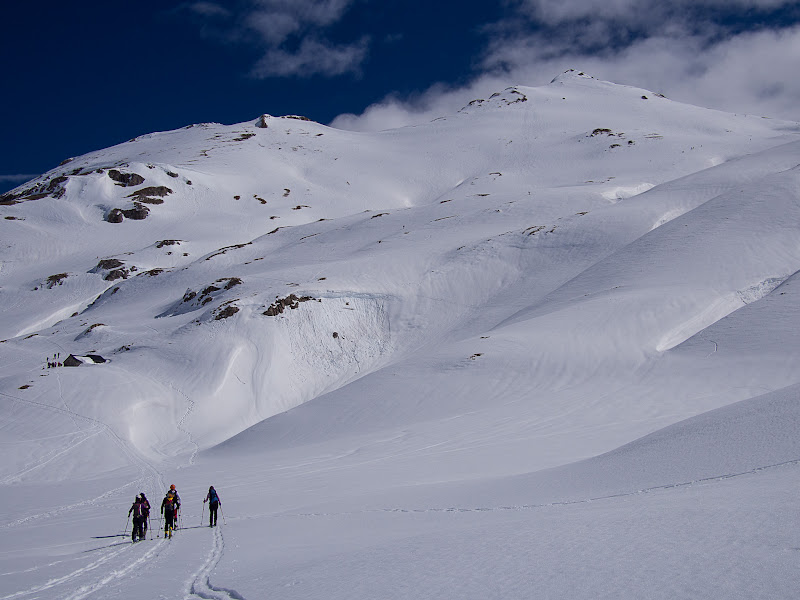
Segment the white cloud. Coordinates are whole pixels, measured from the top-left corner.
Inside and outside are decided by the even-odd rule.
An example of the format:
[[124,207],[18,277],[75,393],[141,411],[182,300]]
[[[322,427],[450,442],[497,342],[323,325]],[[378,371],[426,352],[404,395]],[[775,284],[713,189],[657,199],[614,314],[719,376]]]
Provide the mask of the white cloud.
[[285,42],[289,36],[331,26],[342,19],[354,0],[260,0],[242,17],[245,25],[260,35],[271,48]]
[[269,47],[276,47],[284,42],[287,38],[301,29],[302,25],[300,21],[293,15],[286,13],[270,13],[259,11],[248,14],[243,20],[248,28],[256,32]]
[[487,70],[503,70],[513,82],[541,82],[568,68],[577,68],[600,78],[664,93],[671,98],[695,104],[733,112],[746,112],[795,120],[800,120],[800,83],[794,75],[800,60],[800,26],[784,30],[743,33],[711,43],[703,36],[645,38],[617,51],[598,54],[564,50],[560,45],[555,51],[539,38],[520,40],[515,43],[495,46],[486,63]]
[[663,23],[664,17],[679,18],[694,11],[709,10],[725,10],[729,11],[754,10],[769,10],[796,3],[797,0],[613,0],[511,0],[506,3],[515,8],[523,15],[554,26],[570,20],[590,19],[594,21],[601,19],[611,19],[628,23]]
[[269,49],[254,66],[250,74],[257,78],[262,78],[272,76],[288,76],[293,75],[305,77],[321,74],[328,76],[335,76],[347,73],[358,73],[367,53],[368,42],[367,37],[356,43],[348,45],[329,45],[316,39],[305,38],[297,50],[289,51],[279,48]]
[[0,175],[0,182],[14,182],[19,181],[23,182],[28,181],[38,176],[38,174],[8,174],[6,175]]
[[[217,37],[233,42],[252,44],[262,49],[263,55],[251,69],[251,75],[258,78],[277,76],[286,77],[293,76],[306,77],[314,75],[336,76],[348,73],[358,73],[367,55],[368,37],[346,43],[334,43],[325,39],[325,30],[343,19],[356,0],[247,0],[236,10],[229,10],[214,2],[202,1],[191,4],[189,8],[195,15],[206,19],[204,25],[222,27],[224,32],[216,31]],[[226,22],[221,24],[217,21],[220,16],[232,17]]]
[[[776,30],[763,29],[736,33],[713,21],[687,23],[684,14],[668,18],[658,2],[631,0],[525,0],[510,3],[523,12],[485,29],[491,38],[479,72],[470,84],[458,90],[435,84],[426,92],[409,99],[392,96],[367,108],[362,115],[342,115],[333,121],[332,126],[349,129],[372,130],[419,123],[453,112],[475,97],[482,97],[511,85],[544,85],[556,75],[570,68],[584,71],[598,78],[660,92],[675,100],[731,112],[742,112],[800,121],[800,80],[795,75],[800,59],[800,25]],[[673,9],[688,5],[709,7],[772,8],[787,4],[787,0],[677,0],[670,5]],[[635,6],[640,12],[652,9],[661,19],[659,26],[624,39],[610,18],[645,19],[657,22],[652,15],[630,16]],[[556,27],[527,27],[518,17],[527,10],[561,23]]]
[[205,1],[193,2],[188,6],[189,10],[199,15],[206,17],[223,17],[231,15],[227,9],[220,5],[212,2]]
[[[746,112],[795,120],[800,120],[800,81],[796,78],[797,66],[800,62],[800,26],[778,32],[768,31],[740,35],[720,43],[693,57],[693,61],[698,69],[695,73],[680,70],[680,65],[672,65],[671,69],[679,75],[663,82],[663,87],[676,97],[691,102],[733,112]],[[636,67],[636,61],[631,60],[619,65],[623,68]],[[664,53],[664,61],[675,60],[674,53]]]
[[464,107],[471,99],[486,98],[494,91],[508,87],[508,81],[503,77],[495,77],[491,75],[485,75],[466,86],[457,88],[436,84],[423,93],[406,98],[390,96],[379,102],[370,106],[361,115],[351,114],[338,115],[330,125],[337,128],[358,131],[375,131],[395,128],[427,122],[439,117],[451,114]]
[[355,0],[253,0],[252,5],[259,11],[272,14],[293,14],[301,21],[314,23],[318,25],[330,25],[340,20],[353,4]]

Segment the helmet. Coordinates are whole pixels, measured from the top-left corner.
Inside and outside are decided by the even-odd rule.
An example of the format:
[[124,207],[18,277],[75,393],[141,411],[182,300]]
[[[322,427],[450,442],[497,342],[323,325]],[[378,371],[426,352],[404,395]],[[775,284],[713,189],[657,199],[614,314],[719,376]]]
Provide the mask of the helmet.
[[170,485],[170,490],[175,490],[176,488],[177,487],[173,484]]

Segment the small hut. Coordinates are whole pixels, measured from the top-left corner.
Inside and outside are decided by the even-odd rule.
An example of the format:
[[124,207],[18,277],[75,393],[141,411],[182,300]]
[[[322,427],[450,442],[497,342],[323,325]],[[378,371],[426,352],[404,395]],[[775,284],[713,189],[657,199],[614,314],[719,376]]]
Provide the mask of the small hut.
[[101,364],[107,362],[102,356],[95,354],[90,354],[83,356],[78,356],[71,354],[62,362],[64,366],[74,367],[78,366],[96,364]]

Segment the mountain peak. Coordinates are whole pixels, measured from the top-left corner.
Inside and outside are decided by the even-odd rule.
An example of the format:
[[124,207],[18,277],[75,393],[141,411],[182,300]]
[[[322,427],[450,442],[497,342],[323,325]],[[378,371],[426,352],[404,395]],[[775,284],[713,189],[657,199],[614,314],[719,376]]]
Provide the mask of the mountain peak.
[[458,112],[463,112],[469,109],[486,105],[496,105],[505,106],[529,101],[528,98],[516,85],[505,89],[500,92],[493,93],[488,99],[479,98],[471,101]]
[[569,81],[574,81],[575,79],[592,80],[599,81],[594,77],[589,75],[582,71],[578,71],[574,69],[568,69],[551,80],[550,84]]
[[[202,381],[189,372],[180,387],[193,402],[193,441],[208,448],[262,419],[294,407],[359,376],[428,338],[434,342],[453,316],[438,306],[478,306],[506,290],[528,266],[493,258],[495,244],[516,256],[519,247],[532,250],[525,260],[559,263],[551,276],[526,282],[537,298],[555,291],[566,272],[581,272],[586,265],[688,211],[697,196],[655,191],[630,214],[625,211],[642,192],[774,146],[784,128],[780,123],[710,111],[676,103],[650,101],[652,94],[596,79],[573,68],[553,80],[565,87],[510,87],[469,103],[463,117],[387,132],[358,134],[323,127],[298,115],[264,116],[234,125],[204,124],[139,137],[136,141],[81,156],[0,198],[4,251],[0,282],[3,298],[0,327],[0,364],[11,364],[18,351],[44,357],[53,346],[80,357],[94,352],[112,358],[115,376],[135,378],[150,371],[161,355],[143,348],[166,348],[205,375]],[[222,328],[252,352],[235,359],[254,366],[271,354],[287,357],[269,362],[268,374],[244,386],[212,357],[228,353],[228,345],[203,345],[205,330]],[[161,404],[155,402],[125,429],[141,450],[174,443],[169,452],[183,451],[186,436],[172,423],[151,434],[151,423]],[[248,417],[213,418],[216,390],[228,386]],[[526,295],[497,309],[485,327],[525,309]],[[81,390],[81,398],[100,418],[115,418],[93,391]],[[28,362],[15,367],[14,386],[32,385],[26,377],[41,364]],[[58,379],[44,376],[35,385],[58,399]],[[687,329],[674,325],[651,339],[679,340]],[[595,226],[604,233],[573,263],[573,250],[596,238]],[[437,302],[420,309],[416,294],[419,287]],[[308,340],[286,353],[287,335]],[[284,314],[266,314],[277,301],[289,303]],[[702,189],[719,190],[713,172]],[[429,263],[442,266],[432,284]],[[132,394],[120,402],[133,407],[140,399]],[[290,294],[321,301],[294,303]],[[406,326],[410,314],[426,327]],[[730,293],[753,286],[748,279]],[[622,219],[621,231],[606,228]]]

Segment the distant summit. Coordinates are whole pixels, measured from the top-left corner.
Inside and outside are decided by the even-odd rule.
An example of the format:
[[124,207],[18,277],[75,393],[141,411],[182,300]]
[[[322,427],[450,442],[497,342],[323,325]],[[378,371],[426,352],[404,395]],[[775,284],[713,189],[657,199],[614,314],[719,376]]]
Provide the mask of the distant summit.
[[590,80],[597,80],[593,77],[583,72],[580,72],[574,69],[569,69],[553,78],[550,82],[551,84],[554,83],[571,80],[577,78],[585,79]]

